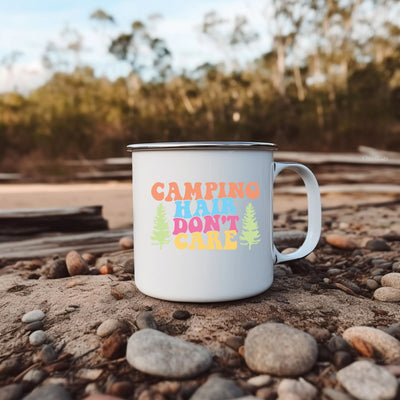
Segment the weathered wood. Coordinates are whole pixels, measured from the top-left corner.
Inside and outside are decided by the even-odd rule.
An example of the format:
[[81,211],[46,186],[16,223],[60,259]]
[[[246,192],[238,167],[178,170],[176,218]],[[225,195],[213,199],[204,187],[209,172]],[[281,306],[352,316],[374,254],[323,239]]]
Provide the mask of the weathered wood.
[[[335,185],[324,185],[320,186],[320,194],[335,193],[378,193],[391,194],[395,195],[400,194],[400,185],[382,184],[337,184]],[[305,187],[301,186],[294,187],[279,187],[274,190],[274,193],[281,194],[296,194],[301,195],[306,194]]]
[[119,238],[132,235],[132,229],[122,229],[120,230],[109,230],[78,234],[62,234],[10,242],[0,243],[0,267],[13,260],[21,260],[39,257],[65,256],[69,250],[74,250],[81,252],[88,252],[94,254],[102,254],[106,252],[111,252],[119,250]]
[[108,222],[102,216],[102,206],[98,205],[94,206],[57,208],[28,209],[14,210],[0,210],[0,239],[16,235],[26,235],[37,234],[45,232],[85,232],[108,229]]

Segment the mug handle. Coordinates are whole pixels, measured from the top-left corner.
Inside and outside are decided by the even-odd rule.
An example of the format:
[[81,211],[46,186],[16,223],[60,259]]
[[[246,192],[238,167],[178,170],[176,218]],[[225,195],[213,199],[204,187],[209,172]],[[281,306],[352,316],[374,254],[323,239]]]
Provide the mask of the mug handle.
[[313,173],[305,166],[301,164],[288,162],[274,162],[274,167],[273,178],[274,182],[280,172],[285,169],[291,169],[298,173],[301,177],[306,187],[308,208],[308,228],[306,238],[304,242],[297,250],[292,253],[287,254],[283,254],[278,251],[275,245],[273,245],[274,257],[275,255],[274,264],[275,264],[301,258],[306,256],[313,251],[319,241],[321,232],[321,201],[318,183]]

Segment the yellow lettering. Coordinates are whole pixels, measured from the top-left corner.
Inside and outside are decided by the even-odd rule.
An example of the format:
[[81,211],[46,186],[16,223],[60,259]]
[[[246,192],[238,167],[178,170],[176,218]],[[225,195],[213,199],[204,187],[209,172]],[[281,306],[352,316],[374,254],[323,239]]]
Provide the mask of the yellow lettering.
[[[222,250],[223,248],[221,242],[218,237],[219,237],[219,232],[217,231],[210,231],[208,232],[207,233],[208,238],[207,245],[206,249],[215,249]],[[215,246],[214,244],[215,242]]]
[[177,235],[174,242],[176,247],[179,249],[184,249],[187,247],[187,243],[182,241],[182,239],[187,239],[188,235],[189,234],[183,233],[181,233]]
[[225,231],[225,245],[224,250],[235,250],[237,247],[237,241],[232,241],[233,237],[237,235],[237,231],[235,230],[229,230]]
[[200,232],[195,232],[191,235],[193,235],[191,244],[189,245],[188,249],[196,249],[195,243],[197,243],[197,249],[202,250],[206,248],[206,247],[202,239]]

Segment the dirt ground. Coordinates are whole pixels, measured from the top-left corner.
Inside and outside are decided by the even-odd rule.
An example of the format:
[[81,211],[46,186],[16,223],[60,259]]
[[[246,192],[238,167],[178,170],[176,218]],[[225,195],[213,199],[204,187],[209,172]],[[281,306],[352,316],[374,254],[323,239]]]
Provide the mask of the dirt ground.
[[[132,184],[128,182],[112,182],[101,183],[46,184],[6,184],[0,185],[0,210],[32,208],[62,207],[96,205],[103,205],[103,217],[109,221],[110,229],[125,228],[132,226]],[[360,193],[346,194],[334,193],[322,196],[322,207],[330,207],[345,204],[349,205],[370,202],[378,202],[389,201],[395,197],[389,194],[376,194]],[[284,195],[280,194],[274,196],[274,212],[288,211],[292,209],[307,209],[306,197],[302,195]]]

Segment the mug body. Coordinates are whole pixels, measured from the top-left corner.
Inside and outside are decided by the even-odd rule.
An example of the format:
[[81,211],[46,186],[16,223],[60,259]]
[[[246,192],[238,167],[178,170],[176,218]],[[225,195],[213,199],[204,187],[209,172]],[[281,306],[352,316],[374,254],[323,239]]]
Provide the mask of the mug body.
[[272,284],[274,256],[272,235],[273,227],[272,195],[273,183],[273,153],[274,145],[266,143],[262,146],[224,145],[209,147],[194,143],[188,143],[182,147],[167,144],[131,145],[133,170],[134,241],[135,282],[140,291],[150,296],[166,300],[188,302],[205,302],[235,300],[255,295],[264,291]]

